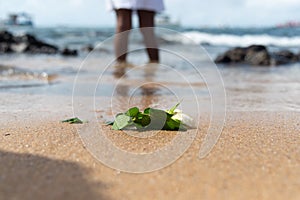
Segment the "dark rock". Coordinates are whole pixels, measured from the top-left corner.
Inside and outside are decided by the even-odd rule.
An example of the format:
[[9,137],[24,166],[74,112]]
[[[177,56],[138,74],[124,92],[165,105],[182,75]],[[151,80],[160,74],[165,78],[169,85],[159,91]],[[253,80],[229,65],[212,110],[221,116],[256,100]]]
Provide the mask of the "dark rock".
[[215,60],[216,63],[233,64],[238,64],[236,63],[245,64],[256,66],[272,66],[289,64],[293,63],[298,62],[300,61],[300,54],[298,55],[290,51],[286,50],[281,51],[272,53],[269,53],[266,47],[261,45],[254,45],[244,48],[238,47],[227,51],[223,54],[218,56]]
[[15,37],[15,40],[17,44],[22,44],[27,46],[28,47],[24,48],[23,52],[28,53],[37,54],[41,53],[42,54],[54,54],[58,52],[58,48],[55,46],[41,41],[37,39],[32,35],[28,34],[26,34],[24,35]]
[[223,63],[227,64],[242,63],[252,65],[263,65],[265,66],[270,65],[270,56],[265,46],[259,45],[253,45],[248,47],[244,48],[239,47],[232,49],[217,57],[215,61],[217,63]]
[[8,53],[12,53],[14,51],[11,49],[11,45],[9,43],[1,42],[0,45],[0,54]]
[[242,48],[239,47],[229,50],[223,54],[217,57],[215,61],[217,63],[228,63],[226,64],[232,63],[236,63],[243,62],[246,54],[245,48]]
[[66,48],[62,50],[61,55],[66,56],[77,56],[78,55],[78,51],[77,50],[73,50]]
[[35,43],[29,43],[27,47],[27,49],[26,47],[24,51],[25,53],[40,54],[56,54],[58,52],[58,48],[56,46],[45,43],[40,41],[36,41]]
[[272,65],[281,65],[294,63],[299,61],[300,59],[300,57],[292,52],[287,50],[283,50],[283,51],[276,52],[272,54]]
[[2,31],[1,33],[0,31],[0,53],[10,53],[14,52],[23,53],[27,53],[40,54],[38,53],[47,54],[54,54],[58,52],[58,48],[55,46],[41,41],[35,38],[33,35],[27,34],[20,36],[14,36],[10,33],[6,31]]
[[220,63],[229,64],[231,63],[231,59],[230,56],[229,56],[226,54],[221,54],[223,55],[219,55],[215,60],[216,63]]
[[252,45],[248,47],[245,48],[249,51],[258,52],[262,51],[266,51],[267,49],[265,46],[261,45]]
[[0,34],[0,53],[9,53],[13,52],[10,46],[11,46],[12,43],[14,43],[14,38],[12,34],[6,31],[1,31]]
[[39,42],[33,35],[27,34],[23,34],[25,35],[17,36],[15,38],[15,42],[17,43],[21,43],[25,42],[31,44],[38,42]]
[[0,43],[13,43],[14,41],[14,36],[10,33],[6,31],[0,31]]
[[258,45],[254,45],[252,46],[248,46],[250,47],[246,48],[245,63],[256,66],[269,66],[270,64],[270,56],[265,46]]
[[84,47],[80,50],[90,52],[94,50],[94,47],[92,45],[88,45]]
[[236,63],[237,62],[243,62],[246,55],[246,49],[244,48],[238,48],[240,47],[236,48],[228,52],[229,53],[228,55],[231,61],[232,62]]

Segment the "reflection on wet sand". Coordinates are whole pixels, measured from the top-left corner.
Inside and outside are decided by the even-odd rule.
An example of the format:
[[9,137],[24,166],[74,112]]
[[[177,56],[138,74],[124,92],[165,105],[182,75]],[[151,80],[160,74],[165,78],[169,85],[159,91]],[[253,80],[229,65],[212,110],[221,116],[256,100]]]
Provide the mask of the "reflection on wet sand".
[[120,68],[116,67],[113,73],[114,77],[117,78],[123,78],[121,77],[125,76],[126,72],[126,68],[118,67]]
[[[130,71],[127,71],[128,67],[121,67],[115,68],[114,73],[113,73],[115,78],[120,79],[124,79],[120,82],[121,83],[116,85],[116,99],[115,97],[116,102],[115,102],[118,107],[123,108],[123,110],[128,107],[128,104],[132,104],[134,102],[136,107],[137,104],[141,107],[145,108],[150,106],[154,103],[154,99],[160,89],[159,90],[159,85],[157,84],[153,81],[156,74],[156,72],[158,68],[158,64],[148,64],[146,65],[141,67],[137,67],[137,68],[141,68],[143,71],[143,78],[139,86],[133,86],[122,84],[122,82],[126,82],[127,78],[127,73],[130,73]],[[131,98],[136,96],[137,95],[141,97],[142,98],[138,98],[140,102],[135,102],[137,100]],[[131,89],[133,89],[132,93]]]

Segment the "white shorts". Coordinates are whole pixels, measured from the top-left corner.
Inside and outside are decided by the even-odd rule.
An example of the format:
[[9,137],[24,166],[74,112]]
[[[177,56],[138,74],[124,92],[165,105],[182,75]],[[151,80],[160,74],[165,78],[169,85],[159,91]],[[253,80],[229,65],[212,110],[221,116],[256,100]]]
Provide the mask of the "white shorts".
[[110,10],[122,9],[139,10],[147,10],[156,12],[160,12],[164,10],[164,5],[163,0],[107,0],[107,9]]

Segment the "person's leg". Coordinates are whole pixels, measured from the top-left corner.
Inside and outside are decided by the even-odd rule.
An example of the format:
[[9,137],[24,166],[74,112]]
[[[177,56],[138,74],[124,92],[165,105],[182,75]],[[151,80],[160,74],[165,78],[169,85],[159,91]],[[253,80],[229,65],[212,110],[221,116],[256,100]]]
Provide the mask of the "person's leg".
[[[154,29],[155,28],[147,28],[145,27],[153,27],[155,26],[154,21],[155,12],[151,11],[142,10],[138,10],[139,24],[139,25],[141,29],[141,33],[143,34],[144,40],[145,45],[147,49],[148,56],[150,60],[150,62],[159,62],[159,55],[158,48],[155,36]],[[144,28],[146,28],[146,29],[142,29]]]
[[125,62],[126,60],[128,44],[128,41],[129,31],[132,27],[132,11],[127,9],[120,9],[116,10],[117,23],[116,30],[117,35],[114,42],[115,54],[118,62]]

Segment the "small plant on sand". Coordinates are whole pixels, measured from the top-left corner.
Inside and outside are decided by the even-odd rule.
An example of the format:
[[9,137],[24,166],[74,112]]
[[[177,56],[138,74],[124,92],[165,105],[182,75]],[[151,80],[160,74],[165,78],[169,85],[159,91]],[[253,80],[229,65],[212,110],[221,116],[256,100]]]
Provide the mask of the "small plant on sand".
[[178,103],[169,110],[163,110],[152,108],[147,108],[141,111],[137,107],[133,107],[126,111],[127,112],[117,114],[114,122],[109,123],[112,127],[113,130],[122,130],[127,128],[134,127],[138,130],[169,130],[173,131],[178,130],[186,130],[189,128],[195,128],[195,123],[193,119],[189,116],[185,114],[183,114],[181,110],[177,109],[180,103]]
[[83,121],[76,117],[68,119],[62,121],[63,123],[76,124],[82,124],[83,122]]

